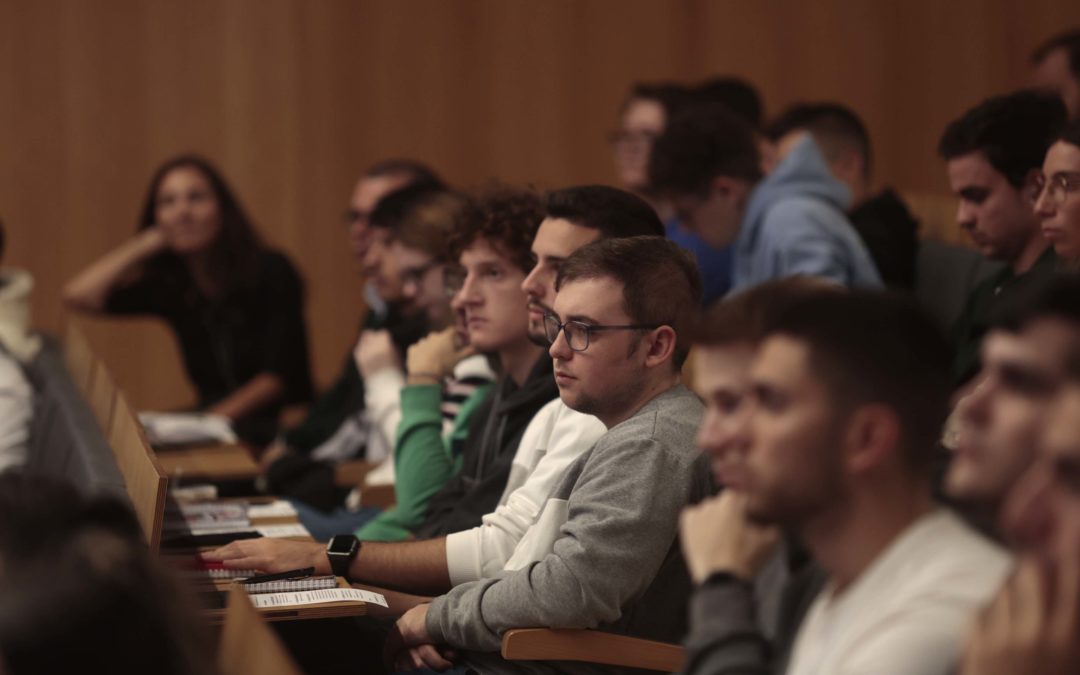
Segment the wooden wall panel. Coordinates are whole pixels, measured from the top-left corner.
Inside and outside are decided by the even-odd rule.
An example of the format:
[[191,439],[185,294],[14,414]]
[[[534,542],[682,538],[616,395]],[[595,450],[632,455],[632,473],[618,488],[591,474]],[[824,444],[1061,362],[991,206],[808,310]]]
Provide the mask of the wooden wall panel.
[[[221,166],[268,241],[288,251],[307,277],[314,362],[320,383],[330,379],[353,337],[361,303],[360,282],[344,243],[340,214],[357,173],[375,159],[395,155],[423,157],[455,182],[471,186],[491,178],[549,186],[613,179],[606,137],[629,82],[665,78],[692,80],[720,73],[741,74],[758,84],[772,113],[796,100],[833,98],[850,104],[865,116],[876,142],[878,179],[910,191],[942,191],[946,183],[933,147],[944,123],[981,98],[1025,83],[1028,53],[1043,37],[1080,22],[1080,5],[1071,0],[820,0],[816,1],[654,0],[398,0],[0,0],[0,215],[10,231],[7,262],[32,269],[38,282],[34,309],[38,325],[55,331],[60,321],[59,293],[65,279],[132,233],[148,175],[164,158],[184,150],[204,154]],[[191,400],[171,341],[153,324],[94,320],[87,332],[137,406],[163,407]]]

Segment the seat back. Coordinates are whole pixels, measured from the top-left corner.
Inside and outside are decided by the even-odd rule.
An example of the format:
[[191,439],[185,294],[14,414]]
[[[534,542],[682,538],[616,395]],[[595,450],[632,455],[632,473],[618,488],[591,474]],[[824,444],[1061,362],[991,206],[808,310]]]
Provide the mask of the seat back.
[[113,377],[100,359],[94,359],[93,368],[88,398],[91,409],[101,429],[106,433],[111,427],[115,401],[118,393]]
[[88,340],[82,327],[78,320],[69,316],[66,322],[63,341],[64,359],[72,380],[77,390],[84,396],[89,396],[95,359]]
[[252,604],[246,592],[234,586],[229,594],[219,646],[218,665],[222,675],[297,675],[301,672],[275,633],[271,630]]
[[148,544],[155,553],[159,548],[161,537],[167,491],[167,477],[150,448],[140,423],[123,394],[117,393],[110,430],[109,439],[136,515],[143,529]]

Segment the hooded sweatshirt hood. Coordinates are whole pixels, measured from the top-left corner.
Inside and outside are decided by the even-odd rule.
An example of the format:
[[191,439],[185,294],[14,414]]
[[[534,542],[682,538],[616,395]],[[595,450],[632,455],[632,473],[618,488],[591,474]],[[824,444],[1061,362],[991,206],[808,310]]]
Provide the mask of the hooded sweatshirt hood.
[[848,287],[881,287],[880,277],[864,245],[844,215],[852,199],[848,188],[832,176],[822,154],[808,134],[792,150],[752,192],[735,245],[734,291],[769,280],[801,274],[829,279]]

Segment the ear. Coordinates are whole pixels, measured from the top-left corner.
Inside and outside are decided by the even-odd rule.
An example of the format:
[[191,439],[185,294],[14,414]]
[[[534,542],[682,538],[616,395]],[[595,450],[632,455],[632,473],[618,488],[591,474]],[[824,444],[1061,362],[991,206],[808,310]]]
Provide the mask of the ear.
[[900,438],[900,429],[898,416],[892,408],[879,404],[869,404],[858,407],[849,418],[845,435],[844,460],[847,471],[853,475],[860,475],[876,469],[896,454]]
[[864,176],[865,160],[861,154],[853,150],[849,150],[842,153],[832,164],[831,168],[834,174],[844,182],[853,183],[859,180]]
[[677,340],[677,336],[674,329],[669,326],[665,325],[651,331],[646,336],[645,367],[654,368],[668,362],[673,359]]

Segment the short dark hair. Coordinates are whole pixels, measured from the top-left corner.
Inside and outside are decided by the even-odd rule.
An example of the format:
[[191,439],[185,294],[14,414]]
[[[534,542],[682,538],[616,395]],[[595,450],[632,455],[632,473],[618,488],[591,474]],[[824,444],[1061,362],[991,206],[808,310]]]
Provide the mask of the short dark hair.
[[673,327],[677,337],[673,366],[681,369],[689,350],[690,333],[701,300],[702,284],[696,261],[688,252],[669,240],[658,236],[637,236],[597,240],[575,251],[561,266],[556,279],[556,291],[571,281],[602,278],[610,278],[622,284],[624,308],[635,324]]
[[0,477],[0,560],[4,566],[0,581],[0,648],[6,673],[68,672],[92,662],[116,657],[108,670],[117,673],[158,672],[173,675],[204,674],[211,663],[209,645],[194,621],[194,612],[169,574],[146,548],[138,522],[128,505],[113,497],[84,495],[70,483],[43,476],[7,473]]
[[724,298],[705,311],[692,332],[694,344],[707,347],[724,346],[740,343],[759,344],[769,329],[789,307],[822,293],[844,293],[847,289],[816,277],[794,276],[768,281]]
[[1055,36],[1040,45],[1032,54],[1032,63],[1037,65],[1044,61],[1052,52],[1061,49],[1065,50],[1068,57],[1070,71],[1074,78],[1080,79],[1080,30],[1071,30]]
[[1080,148],[1080,118],[1065,125],[1054,141],[1062,141]]
[[403,176],[408,178],[408,184],[426,184],[437,187],[446,188],[445,184],[435,171],[425,164],[416,160],[400,158],[393,158],[379,161],[366,169],[363,175],[370,178],[390,176]]
[[754,86],[744,79],[730,76],[712,78],[703,82],[691,92],[693,98],[696,102],[705,103],[720,103],[725,105],[748,125],[755,130],[762,126],[763,118],[763,107],[760,95]]
[[868,131],[864,123],[852,109],[839,103],[828,102],[800,103],[789,107],[769,125],[765,135],[775,141],[792,131],[805,130],[811,134],[828,159],[832,160],[844,150],[853,150],[864,158],[864,174],[868,179],[871,173],[872,147]]
[[1008,295],[995,309],[990,318],[990,327],[1010,332],[1019,332],[1034,321],[1045,318],[1056,318],[1080,324],[1080,272],[1061,272],[1052,276],[1032,280]]
[[448,261],[450,253],[448,246],[449,238],[456,229],[468,201],[465,196],[428,183],[415,183],[392,192],[381,199],[372,212],[369,222],[372,227],[388,230],[392,238],[411,248],[427,253],[439,261]]
[[807,298],[785,311],[771,327],[769,334],[788,336],[806,344],[810,351],[810,369],[827,389],[835,405],[847,411],[866,404],[883,404],[894,410],[900,421],[900,445],[909,466],[919,472],[927,472],[934,461],[936,445],[948,412],[950,352],[948,344],[931,318],[908,297],[888,292],[855,292],[848,294],[822,294]]
[[650,184],[654,190],[663,193],[699,194],[707,191],[710,182],[717,176],[727,176],[755,182],[761,178],[760,155],[750,127],[724,105],[713,103],[694,105],[684,110],[670,121],[665,132],[654,144],[649,163]]
[[578,226],[598,230],[601,238],[656,235],[663,236],[665,231],[663,224],[653,207],[641,198],[629,192],[605,185],[583,185],[547,192],[545,203],[545,218],[564,219]]
[[420,200],[432,194],[443,192],[443,188],[426,183],[417,183],[404,186],[385,195],[378,201],[373,209],[369,218],[370,227],[394,230],[409,211]]
[[1030,171],[1041,168],[1047,149],[1055,140],[1066,120],[1066,107],[1057,95],[1031,90],[1023,90],[1009,94],[993,97],[982,102],[948,125],[940,140],[938,150],[943,159],[949,160],[975,152],[982,152],[993,168],[1000,173],[1016,188],[1022,187]]
[[459,226],[450,238],[449,247],[451,260],[459,258],[462,252],[477,240],[482,239],[508,257],[516,267],[527,273],[532,269],[534,262],[531,245],[544,213],[541,197],[531,189],[504,186],[496,186],[483,189],[463,209]]

